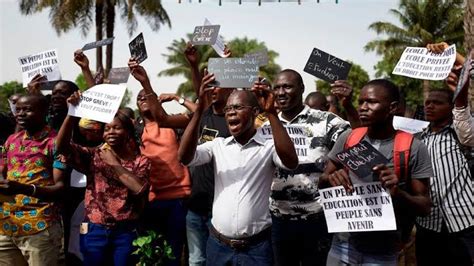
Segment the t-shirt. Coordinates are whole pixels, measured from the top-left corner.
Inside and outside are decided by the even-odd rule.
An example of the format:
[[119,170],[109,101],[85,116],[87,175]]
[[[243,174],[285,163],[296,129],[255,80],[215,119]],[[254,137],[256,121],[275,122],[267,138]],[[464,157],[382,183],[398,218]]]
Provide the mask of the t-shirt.
[[[188,202],[188,209],[201,215],[207,215],[211,212],[214,193],[214,168],[211,162],[198,166],[189,167],[192,186],[191,195]],[[215,115],[211,107],[204,112],[202,117],[199,129],[199,145],[219,137],[225,138],[230,136],[224,115]]]
[[[2,155],[2,164],[7,170],[7,174],[6,179],[15,181],[25,184],[34,184],[38,187],[50,186],[54,184],[53,173],[53,168],[64,170],[66,168],[64,164],[60,162],[55,147],[55,142],[56,132],[47,125],[43,130],[32,136],[23,130],[10,136],[6,141]],[[21,194],[17,194],[11,202],[5,202],[0,205],[0,234],[20,236],[35,234],[42,231],[50,226],[54,222],[60,222],[59,209],[55,203],[42,200],[38,198]]]
[[187,197],[191,192],[191,187],[189,173],[187,167],[181,164],[178,159],[178,152],[179,146],[176,134],[173,129],[167,128],[161,128],[157,122],[149,122],[145,124],[142,136],[142,142],[141,153],[150,159],[151,163],[149,201],[160,200],[177,199]]
[[[352,233],[336,233],[333,241],[338,242],[343,242],[348,243],[361,252],[366,253],[392,253],[397,251],[401,245],[401,233],[398,219],[405,214],[398,207],[399,202],[394,199],[393,201],[397,223],[397,231],[362,232]],[[427,148],[419,139],[414,138],[410,149],[409,170],[412,179],[418,179],[429,178],[433,176],[433,172]],[[388,159],[393,165],[393,150],[394,138],[384,140],[372,139],[365,135],[364,139]],[[338,162],[336,155],[344,150],[344,146],[350,131],[347,131],[342,134],[329,154],[329,158],[333,161]],[[354,173],[349,172],[350,179],[353,184],[357,184],[371,182],[380,181],[377,175],[370,175],[363,178],[358,177]]]
[[[283,169],[277,169],[274,176],[271,189],[270,210],[273,216],[291,220],[308,219],[316,218],[322,211],[322,209],[319,198],[318,181],[327,160],[327,155],[341,133],[350,128],[349,123],[337,116],[331,113],[312,109],[305,105],[303,110],[294,118],[290,121],[286,121],[280,113],[279,118],[282,122],[294,144],[296,152],[298,156],[299,164],[297,169],[290,171]],[[272,138],[271,128],[268,121],[265,126],[259,129],[259,133],[266,138]]]

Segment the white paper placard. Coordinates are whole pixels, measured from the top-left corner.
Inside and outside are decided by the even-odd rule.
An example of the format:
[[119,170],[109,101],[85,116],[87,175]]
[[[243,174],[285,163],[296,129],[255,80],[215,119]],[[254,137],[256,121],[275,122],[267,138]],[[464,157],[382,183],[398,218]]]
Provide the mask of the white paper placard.
[[81,100],[77,106],[70,105],[68,113],[69,115],[93,120],[105,123],[110,123],[113,119],[119,107],[126,90],[125,85],[107,84],[100,84],[90,88],[82,93]]
[[36,74],[46,75],[48,81],[61,80],[61,75],[59,70],[58,57],[57,49],[53,49],[35,54],[21,57],[18,59],[21,66],[22,74],[23,87],[26,88],[28,84]]
[[349,195],[342,186],[320,189],[321,201],[326,219],[329,233],[346,232],[384,231],[397,230],[394,211],[391,196],[381,184],[381,182],[370,182],[372,183],[353,184],[354,191]]
[[393,121],[393,127],[397,130],[401,130],[409,133],[414,134],[421,132],[426,128],[428,127],[430,123],[426,121],[414,119],[398,116],[394,116]]
[[443,80],[448,77],[456,58],[456,48],[454,44],[445,49],[443,53],[438,54],[430,52],[427,48],[419,47],[406,47],[392,73],[393,74],[419,79],[428,80]]

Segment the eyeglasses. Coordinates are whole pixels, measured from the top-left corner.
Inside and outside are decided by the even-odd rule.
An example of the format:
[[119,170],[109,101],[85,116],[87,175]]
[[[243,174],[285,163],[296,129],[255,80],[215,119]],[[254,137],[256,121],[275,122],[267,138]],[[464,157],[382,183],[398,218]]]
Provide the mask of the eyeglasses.
[[229,106],[225,106],[223,110],[225,114],[226,113],[227,113],[231,111],[241,111],[245,108],[253,108],[252,106],[240,105],[227,105]]

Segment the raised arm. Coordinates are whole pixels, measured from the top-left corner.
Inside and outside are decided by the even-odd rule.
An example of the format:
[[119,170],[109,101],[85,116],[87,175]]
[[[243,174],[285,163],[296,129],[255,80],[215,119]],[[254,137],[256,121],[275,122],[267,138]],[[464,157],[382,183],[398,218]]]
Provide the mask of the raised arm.
[[298,158],[292,141],[283,125],[279,119],[275,108],[274,101],[274,93],[271,91],[269,85],[265,83],[256,82],[252,88],[252,90],[256,95],[261,107],[263,112],[265,112],[269,120],[272,131],[274,141],[275,149],[277,153],[283,164],[287,167],[291,169],[295,169],[298,165]]
[[182,99],[183,103],[179,103],[181,104],[188,110],[191,112],[195,112],[196,108],[197,108],[197,104],[183,97],[179,97],[179,96],[173,93],[161,93],[158,98],[161,103],[165,102],[174,101],[178,102]]
[[207,94],[214,88],[207,86],[216,79],[214,75],[205,72],[205,76],[203,77],[199,91],[199,101],[195,112],[191,120],[185,130],[182,137],[178,153],[178,157],[181,163],[186,165],[190,163],[194,157],[195,154],[199,136],[199,126],[202,116],[203,112],[209,107],[208,96]]
[[176,128],[182,128],[186,127],[189,122],[189,117],[185,115],[168,115],[163,108],[161,104],[158,100],[158,98],[153,89],[145,69],[141,66],[132,58],[127,62],[131,73],[136,80],[140,82],[145,92],[148,103],[153,113],[155,120],[159,123],[161,127]]
[[352,100],[353,90],[351,85],[347,81],[343,80],[336,80],[331,86],[331,93],[335,95],[341,103],[342,107],[344,108],[346,112],[347,118],[352,128],[356,128],[360,126],[361,123],[359,117],[357,110],[353,105]]
[[96,83],[89,66],[89,61],[87,57],[83,52],[83,51],[79,49],[74,52],[74,62],[80,67],[83,74],[88,87],[89,88],[93,87]]
[[201,75],[199,69],[199,54],[197,51],[196,47],[191,44],[189,41],[186,45],[186,49],[184,50],[184,54],[186,59],[190,66],[192,82],[196,97],[198,97],[201,83]]

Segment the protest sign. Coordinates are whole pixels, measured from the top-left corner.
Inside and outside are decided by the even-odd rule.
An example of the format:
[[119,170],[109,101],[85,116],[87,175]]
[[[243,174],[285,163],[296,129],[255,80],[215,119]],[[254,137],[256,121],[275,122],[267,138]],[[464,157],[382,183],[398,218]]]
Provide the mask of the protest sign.
[[[212,47],[220,57],[224,57],[225,53],[225,43],[223,37],[220,35],[218,35],[214,44],[212,44]],[[212,25],[212,24],[206,17],[204,23],[205,26]]]
[[58,54],[56,49],[54,49],[31,55],[18,58],[21,66],[22,72],[23,87],[27,87],[28,83],[31,81],[34,76],[38,74],[45,75],[48,81],[61,80],[61,75],[59,69],[58,58]]
[[[284,126],[294,145],[297,154],[300,161],[304,161],[307,157],[310,144],[311,144],[309,139],[312,132],[304,126],[300,125],[286,125]],[[272,131],[270,125],[266,125],[259,128],[258,131],[264,139],[273,139]]]
[[453,102],[455,102],[456,99],[459,94],[466,84],[467,83],[469,82],[470,75],[470,71],[472,71],[472,65],[471,67],[472,62],[472,58],[467,58],[460,73],[458,82],[456,88],[454,92],[453,98]]
[[401,130],[409,133],[414,134],[421,132],[429,125],[429,122],[421,120],[414,119],[398,116],[394,116],[393,121],[393,125],[394,129],[399,130]]
[[110,123],[113,119],[119,107],[126,90],[125,85],[105,84],[100,84],[90,88],[82,93],[80,103],[76,106],[69,105],[69,109],[68,114],[72,116],[85,118],[105,123]]
[[113,43],[114,37],[111,37],[106,39],[94,42],[88,43],[85,45],[84,46],[81,50],[84,51],[96,48],[102,46],[108,45]]
[[336,155],[337,159],[356,175],[361,178],[365,178],[367,176],[372,175],[373,171],[372,168],[379,164],[388,164],[389,162],[387,158],[366,141],[362,141],[352,147],[337,154]]
[[16,112],[16,106],[9,98],[8,100],[9,106],[12,114],[15,114]]
[[214,45],[217,39],[220,27],[220,25],[207,25],[203,26],[196,26],[191,41],[193,45]]
[[326,219],[329,233],[346,232],[384,231],[397,229],[392,200],[391,196],[381,184],[381,182],[370,182],[372,183],[353,184],[353,192],[349,193],[341,186],[324,189],[320,189],[321,201]]
[[144,40],[143,33],[140,33],[138,36],[129,43],[129,47],[131,55],[131,56],[135,58],[138,64],[142,63],[146,58],[147,60],[147,53]]
[[304,71],[321,79],[332,83],[337,80],[346,80],[352,64],[342,60],[316,48],[314,48],[305,66]]
[[247,52],[244,56],[244,58],[256,58],[257,61],[259,66],[263,66],[268,64],[269,59],[268,58],[268,52],[266,49],[262,49],[264,50],[248,53]]
[[130,73],[130,71],[128,67],[123,67],[119,68],[112,68],[109,73],[108,78],[111,84],[116,84],[127,83]]
[[455,61],[456,55],[456,48],[454,44],[445,49],[443,53],[436,53],[430,52],[427,48],[419,47],[406,47],[392,73],[392,74],[404,76],[417,79],[432,80],[443,80],[448,76]]
[[224,88],[251,88],[254,81],[258,80],[258,73],[259,69],[257,61],[255,58],[210,58],[208,64],[208,72],[215,74],[215,83],[212,85]]

